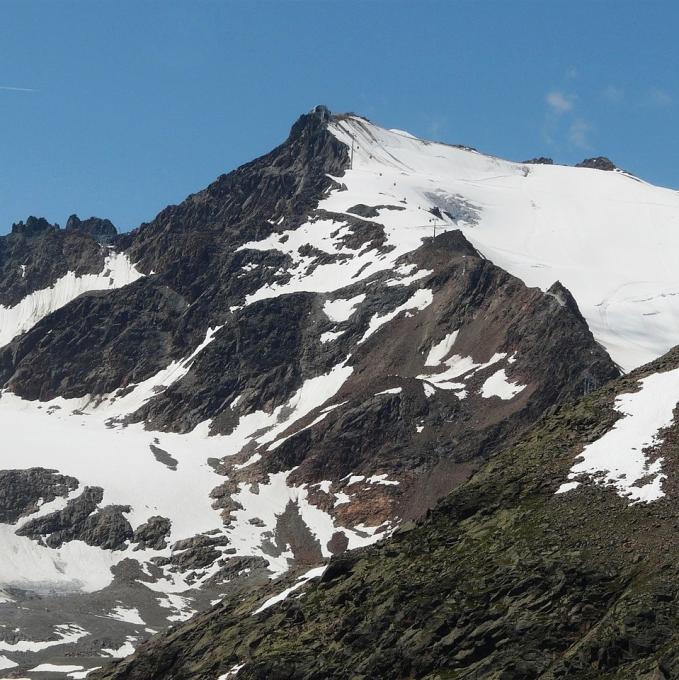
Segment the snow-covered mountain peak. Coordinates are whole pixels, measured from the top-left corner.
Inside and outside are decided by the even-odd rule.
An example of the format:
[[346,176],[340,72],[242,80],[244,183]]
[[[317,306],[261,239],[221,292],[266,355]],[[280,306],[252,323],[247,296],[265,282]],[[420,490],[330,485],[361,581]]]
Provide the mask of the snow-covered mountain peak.
[[340,180],[348,191],[334,194],[336,210],[357,203],[374,206],[391,202],[403,210],[381,210],[374,218],[390,230],[400,230],[399,240],[432,235],[435,229],[460,228],[479,251],[498,265],[521,278],[528,285],[546,290],[558,279],[572,292],[596,337],[623,369],[628,370],[654,359],[668,351],[679,336],[679,289],[673,255],[679,246],[679,193],[651,185],[620,171],[609,172],[590,168],[514,163],[463,148],[421,140],[399,130],[387,130],[357,116],[336,116],[328,126],[331,133],[348,147],[352,163]]

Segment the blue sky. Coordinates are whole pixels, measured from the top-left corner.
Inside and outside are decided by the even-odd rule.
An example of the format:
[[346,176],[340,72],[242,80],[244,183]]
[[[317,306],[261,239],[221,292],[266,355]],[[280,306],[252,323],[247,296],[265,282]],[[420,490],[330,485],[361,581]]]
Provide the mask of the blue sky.
[[469,145],[516,161],[543,154],[569,164],[600,153],[649,181],[679,188],[679,142],[675,122],[679,109],[678,56],[679,3],[657,0],[604,0],[390,1],[372,0],[332,2],[298,0],[210,2],[198,0],[153,2],[4,0],[0,5],[0,234],[31,213],[63,224],[70,213],[108,217],[122,229],[132,228],[231,169],[269,150],[283,139],[299,114],[322,102],[335,111],[355,111],[389,127],[400,127],[420,136]]

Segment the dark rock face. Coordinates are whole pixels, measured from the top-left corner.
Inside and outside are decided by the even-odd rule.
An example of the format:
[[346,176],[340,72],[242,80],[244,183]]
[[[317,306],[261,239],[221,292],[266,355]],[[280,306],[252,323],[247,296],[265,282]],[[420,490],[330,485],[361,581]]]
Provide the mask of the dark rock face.
[[183,298],[155,280],[143,279],[112,294],[95,292],[83,295],[44,319],[0,351],[0,380],[15,393],[30,399],[50,399],[58,395],[72,397],[105,393],[145,379],[170,363],[174,354],[182,355],[184,345],[174,346],[173,338],[183,341],[180,317],[188,305]]
[[[251,613],[272,594],[267,587],[242,598],[229,598],[212,610],[141,647],[136,654],[92,675],[98,679],[157,680],[164,678],[207,680],[242,665],[237,677],[255,680],[268,678],[309,679],[359,677],[392,678],[585,678],[673,678],[679,674],[679,650],[674,632],[679,621],[679,543],[673,525],[677,505],[672,496],[648,505],[632,505],[606,487],[588,483],[568,495],[555,494],[583,445],[611,428],[618,417],[612,407],[617,394],[634,390],[638,380],[653,372],[679,368],[679,351],[556,411],[495,457],[418,524],[405,527],[388,541],[334,558],[322,577],[258,616]],[[674,471],[679,450],[678,424],[666,431],[662,454]],[[276,593],[290,584],[279,582]]]
[[612,171],[617,169],[617,166],[609,159],[600,155],[599,157],[588,158],[577,164],[575,167],[589,168],[607,171]]
[[[235,250],[241,243],[268,235],[279,221],[283,230],[299,225],[333,183],[328,174],[340,175],[348,160],[346,149],[325,128],[326,114],[321,110],[302,116],[293,127],[287,141],[267,155],[219,179],[202,192],[190,196],[182,205],[168,207],[152,222],[114,241],[143,270],[161,272],[122,290],[82,296],[46,319],[4,349],[0,358],[0,381],[19,395],[32,399],[105,393],[144,380],[200,343],[208,327],[222,325],[231,315],[229,309],[250,292],[275,279],[283,258],[278,254]],[[54,232],[54,239],[80,239],[92,245],[103,256],[103,252],[90,234],[75,228]],[[251,261],[261,265],[253,276],[238,278],[241,267]],[[73,353],[73,342],[76,336],[83,352]],[[54,256],[63,269],[65,258]],[[3,260],[0,240],[0,265]]]
[[123,515],[124,512],[130,512],[130,508],[125,506],[107,506],[98,510],[99,504],[103,498],[103,490],[98,487],[86,487],[80,496],[69,501],[64,509],[30,521],[17,530],[17,535],[29,537],[39,541],[44,540],[45,544],[52,548],[58,548],[66,542],[80,539],[89,545],[111,550],[120,550],[126,548],[126,542],[133,539],[134,534],[130,525]]
[[98,273],[103,270],[106,252],[97,241],[84,232],[59,230],[58,225],[51,225],[43,218],[29,217],[26,221],[13,225],[11,234],[0,236],[0,305],[9,306],[15,305],[27,295],[37,290],[48,288],[58,279],[71,270],[77,276]]
[[177,471],[178,461],[169,454],[168,452],[154,444],[150,444],[149,446],[152,453],[157,461],[161,463],[173,471]]
[[281,516],[277,525],[275,539],[281,553],[287,545],[292,552],[296,562],[302,565],[314,565],[322,562],[323,558],[320,543],[302,519],[297,506],[293,501],[289,501],[284,512]]
[[21,518],[36,512],[41,504],[48,503],[59,497],[64,497],[78,487],[78,480],[72,477],[62,475],[53,470],[48,470],[41,468],[34,468],[26,470],[0,470],[0,523],[14,524]]
[[542,157],[537,157],[522,161],[523,164],[534,164],[549,165],[553,165],[554,163],[553,159],[548,157],[544,157],[540,156]]
[[369,206],[362,204],[357,204],[357,205],[350,207],[347,212],[363,217],[367,217],[370,218],[379,216],[379,210],[377,207]]
[[161,550],[165,548],[167,544],[166,537],[169,535],[171,527],[171,521],[165,517],[157,516],[151,516],[147,522],[139,526],[134,532],[132,542],[137,544],[135,550],[153,549],[157,550]]
[[50,231],[55,231],[59,230],[59,225],[55,224],[50,224],[46,219],[41,217],[29,216],[25,222],[21,221],[17,223],[12,224],[11,233],[24,236],[28,238]]
[[[206,189],[189,197],[180,205],[167,207],[154,220],[123,238],[122,244],[129,244],[129,256],[145,271],[168,272],[167,282],[178,290],[188,286],[195,291],[209,290],[230,252],[244,242],[263,238],[274,231],[276,223],[280,223],[280,230],[293,228],[301,223],[323,194],[334,185],[327,175],[341,175],[348,162],[348,151],[326,128],[327,114],[323,108],[302,116],[292,127],[288,140],[268,154],[219,178]],[[220,249],[212,248],[215,238],[219,239]],[[191,275],[191,281],[185,279],[186,273]]]
[[89,235],[99,242],[104,243],[111,243],[118,233],[115,227],[110,220],[96,217],[91,217],[81,221],[75,213],[68,218],[65,228],[68,231],[78,231]]
[[261,557],[251,557],[236,556],[218,560],[219,569],[215,575],[208,581],[208,585],[216,585],[224,583],[236,582],[240,578],[242,579],[244,574],[254,574],[255,584],[261,585],[269,580],[264,576],[267,572],[267,564],[265,559]]
[[310,316],[314,313],[316,295],[301,293],[259,302],[234,315],[227,325],[216,334],[214,340],[197,358],[187,376],[141,408],[134,418],[147,422],[153,427],[178,431],[187,431],[206,418],[219,416],[219,423],[215,424],[216,431],[227,432],[234,426],[227,406],[238,396],[243,395],[239,404],[243,413],[248,409],[273,408],[286,400],[289,395],[300,386],[305,375],[317,374],[330,369],[338,353],[321,354],[316,329],[308,326]]

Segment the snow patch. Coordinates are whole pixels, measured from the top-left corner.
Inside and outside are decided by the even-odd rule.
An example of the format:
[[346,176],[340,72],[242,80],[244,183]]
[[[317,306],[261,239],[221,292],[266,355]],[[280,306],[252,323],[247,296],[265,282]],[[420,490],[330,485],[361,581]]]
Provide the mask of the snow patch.
[[265,601],[258,609],[253,612],[253,616],[284,600],[293,592],[297,590],[307,583],[311,579],[319,577],[324,573],[326,567],[325,565],[310,570],[303,575],[299,577],[298,582],[294,585],[286,589],[279,594],[272,597]]
[[106,258],[102,271],[98,274],[87,274],[79,277],[73,272],[68,272],[48,288],[35,291],[24,298],[16,305],[12,307],[0,306],[0,347],[9,343],[13,338],[30,329],[44,317],[64,306],[83,293],[91,291],[116,289],[130,284],[143,276],[135,267],[124,253],[111,252]]
[[246,665],[244,664],[236,664],[226,673],[219,676],[216,680],[230,680],[236,677],[241,669]]
[[376,394],[375,396],[384,395],[396,395],[401,393],[402,391],[402,387],[397,387],[395,388],[387,389],[377,393]]
[[[478,364],[470,357],[465,357],[458,355],[453,355],[438,365],[444,370],[438,372],[419,375],[416,377],[440,389],[456,391],[458,397],[462,399],[466,397],[465,383],[455,381],[456,378],[466,376],[488,367],[505,358],[506,353],[496,353],[486,363]],[[442,342],[432,348],[427,358],[427,363],[445,355],[444,351],[446,346],[452,347],[455,339],[448,336]],[[430,364],[429,368],[434,368]]]
[[368,328],[358,344],[363,343],[370,336],[382,326],[390,321],[403,311],[415,310],[422,311],[433,302],[433,295],[431,290],[425,288],[416,290],[408,300],[390,312],[383,315],[376,315],[371,318]]
[[[400,267],[395,270],[395,273],[399,275],[399,278],[393,278],[386,281],[386,285],[390,287],[397,286],[406,286],[411,284],[432,274],[434,270],[421,269],[423,270],[417,270],[415,265]],[[407,275],[404,270],[416,269],[414,273]]]
[[399,485],[399,482],[394,480],[388,480],[388,474],[384,473],[385,474],[373,475],[366,480],[368,483],[388,486],[392,486]]
[[565,493],[574,489],[578,487],[580,483],[576,482],[569,482],[562,484],[556,492],[556,494],[560,494]]
[[48,663],[43,663],[27,671],[29,672],[43,672],[61,673],[65,674],[84,670],[83,666],[75,665],[64,665]]
[[328,331],[321,334],[320,339],[320,343],[326,343],[331,342],[343,335],[344,331]]
[[192,607],[189,599],[175,593],[165,593],[163,597],[158,598],[158,602],[161,607],[172,610],[175,613],[167,617],[169,621],[180,622],[190,619],[197,611]]
[[18,666],[18,664],[4,656],[5,655],[0,655],[0,670],[2,670],[12,668]]
[[117,605],[108,616],[119,621],[144,626],[146,625],[141,617],[137,608],[126,608],[120,605]]
[[564,493],[576,488],[579,475],[589,475],[600,483],[613,486],[620,495],[635,503],[653,501],[665,496],[661,483],[667,477],[662,472],[662,457],[651,461],[643,451],[663,443],[659,432],[673,423],[673,412],[679,401],[679,368],[666,372],[653,374],[639,381],[640,388],[638,392],[622,394],[615,399],[615,408],[622,416],[609,431],[599,439],[585,447],[568,475],[570,481],[560,487],[556,493]]
[[350,495],[340,491],[334,494],[335,500],[334,507],[344,504],[351,503],[352,499]]
[[365,298],[366,294],[361,294],[349,299],[343,299],[329,300],[324,303],[323,311],[330,320],[338,323],[346,321],[352,316],[356,308]]
[[4,641],[0,641],[0,651],[25,653],[26,652],[37,652],[52,647],[68,644],[73,644],[90,633],[75,624],[63,624],[55,627],[55,631],[57,636],[57,640],[39,641],[20,640],[14,643],[9,643]]
[[[136,638],[128,636],[123,644],[119,647],[114,649],[110,648],[102,648],[102,653],[113,658],[123,658],[134,653],[135,649],[133,642],[136,642]],[[184,619],[175,619],[168,617],[169,620],[186,620]]]
[[511,382],[508,378],[504,369],[500,369],[487,378],[482,386],[481,391],[482,398],[488,398],[496,396],[504,400],[510,400],[522,391],[526,386]]
[[96,670],[100,669],[102,666],[98,666],[85,670],[81,671],[77,671],[69,673],[67,677],[71,678],[74,680],[82,680],[90,674]]
[[446,336],[438,343],[431,348],[425,360],[425,366],[430,366],[434,367],[439,366],[452,350],[460,330],[456,330]]

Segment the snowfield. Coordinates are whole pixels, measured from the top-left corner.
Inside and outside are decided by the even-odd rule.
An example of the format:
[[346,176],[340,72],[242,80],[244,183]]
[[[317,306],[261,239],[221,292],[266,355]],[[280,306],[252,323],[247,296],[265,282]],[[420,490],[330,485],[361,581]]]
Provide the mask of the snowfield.
[[[148,431],[141,425],[113,425],[114,421],[136,410],[144,401],[184,375],[199,352],[210,343],[218,329],[209,329],[203,342],[186,359],[176,362],[118,399],[116,393],[103,398],[61,399],[43,403],[24,400],[7,391],[0,396],[0,427],[5,441],[0,451],[0,469],[55,468],[78,479],[81,485],[69,497],[78,496],[86,485],[104,488],[103,505],[129,505],[128,521],[134,529],[156,514],[171,520],[170,544],[206,532],[225,532],[239,555],[260,555],[268,561],[273,574],[286,572],[292,553],[273,558],[262,546],[266,536],[275,530],[277,516],[284,512],[289,500],[298,503],[302,517],[324,546],[338,529],[330,515],[306,501],[307,488],[287,486],[286,479],[291,471],[271,476],[269,484],[260,484],[255,491],[245,484],[234,497],[241,505],[232,527],[225,529],[218,509],[214,508],[210,492],[226,480],[207,463],[210,458],[219,459],[236,454],[253,441],[271,446],[283,439],[286,429],[334,396],[353,370],[342,363],[324,375],[308,379],[287,402],[270,413],[259,411],[245,415],[230,435],[209,437],[209,421],[200,425],[187,435]],[[111,551],[72,541],[55,550],[15,534],[16,527],[38,516],[64,508],[66,500],[59,497],[16,525],[0,524],[0,540],[5,550],[0,563],[0,584],[41,591],[90,592],[106,587],[112,580],[111,567],[129,556],[144,562],[154,556],[170,556],[171,550]],[[168,572],[160,582],[146,585],[160,592],[180,592],[190,587],[180,574]],[[344,528],[352,548],[373,541],[374,529],[358,532]],[[170,454],[177,462],[175,470],[157,461],[152,452],[152,445]],[[261,527],[253,527],[248,520],[256,517],[263,521]],[[216,563],[203,578],[208,578],[219,568]],[[332,406],[323,409],[319,420],[332,410]]]
[[[547,290],[557,279],[571,291],[594,334],[618,364],[626,371],[655,359],[675,345],[679,336],[679,281],[676,274],[676,254],[679,250],[679,194],[673,190],[653,186],[625,173],[571,167],[512,163],[469,150],[421,140],[400,131],[386,130],[357,117],[348,116],[331,123],[330,130],[353,151],[353,167],[339,179],[348,190],[334,193],[319,207],[342,213],[355,204],[377,205],[392,204],[404,210],[380,210],[374,221],[385,224],[390,242],[399,250],[416,248],[422,238],[432,235],[434,222],[441,228],[459,228],[482,254],[529,285]],[[443,219],[434,219],[430,210],[439,208]]]

